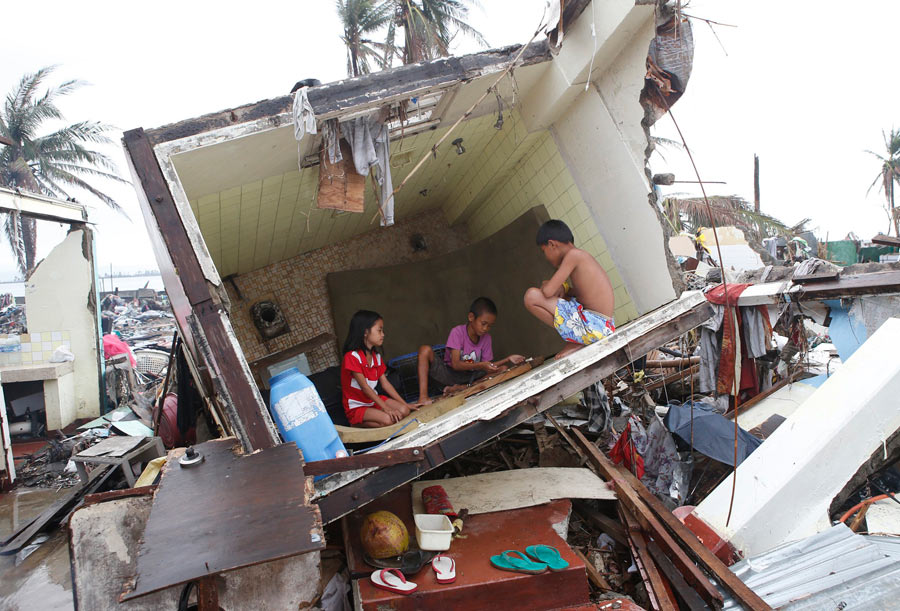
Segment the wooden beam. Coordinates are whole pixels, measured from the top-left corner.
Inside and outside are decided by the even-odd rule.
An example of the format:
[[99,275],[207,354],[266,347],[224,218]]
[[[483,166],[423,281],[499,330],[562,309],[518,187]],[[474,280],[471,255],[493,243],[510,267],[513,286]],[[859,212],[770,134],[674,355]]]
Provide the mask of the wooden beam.
[[690,357],[688,358],[680,358],[665,360],[647,360],[645,363],[645,368],[681,368],[700,363],[700,357]]
[[588,579],[598,588],[605,591],[614,591],[614,590],[609,583],[590,561],[589,559],[576,548],[572,548],[572,550],[579,559],[584,563]]
[[823,299],[839,298],[900,292],[900,271],[888,271],[851,275],[843,275],[834,280],[828,280],[807,286],[803,285],[794,285],[784,293],[792,298]]
[[[207,283],[199,258],[195,251],[148,137],[142,128],[125,132],[123,140],[131,167],[136,178],[136,188],[143,211],[154,246],[165,249],[165,253],[156,252],[158,263],[162,257],[178,271],[166,283],[167,292],[173,297],[180,293],[186,300],[179,307],[188,308],[187,318],[193,316],[203,335],[202,341],[206,344],[205,357],[211,373],[221,382],[218,389],[208,389],[208,395],[217,394],[229,415],[230,424],[246,452],[276,446],[278,438],[266,407],[255,386],[242,354],[238,354],[237,343],[220,300]],[[184,311],[176,314],[182,337],[191,337],[190,346],[201,340],[188,323]],[[173,281],[179,286],[169,286]]]
[[[690,550],[692,556],[715,577],[719,584],[728,591],[746,608],[754,610],[770,610],[769,606],[754,592],[735,575],[683,524],[633,475],[625,469],[617,467],[576,429],[573,433],[576,440],[582,448],[592,458],[591,462],[601,475],[615,482],[618,500],[636,509],[638,519],[646,521],[657,540],[692,586],[697,587],[683,566],[684,551],[673,541],[670,531]],[[720,607],[723,599],[716,589],[716,596],[712,597]],[[687,571],[709,584],[709,580],[701,572],[698,577],[694,571]],[[672,544],[681,553],[673,553]],[[709,597],[700,592],[704,599],[710,602]]]
[[620,522],[601,513],[588,506],[583,500],[573,499],[573,506],[575,510],[580,516],[593,524],[597,528],[621,545],[627,545],[626,534],[625,529]]
[[380,467],[425,460],[424,448],[408,448],[369,453],[359,454],[347,457],[306,462],[303,468],[305,475],[314,476],[374,467]]
[[886,235],[880,233],[871,239],[874,244],[886,246],[891,246],[900,248],[900,238]]
[[675,610],[679,609],[678,605],[668,584],[656,565],[648,550],[648,537],[635,517],[628,513],[624,506],[620,504],[619,509],[622,519],[626,526],[635,561],[642,570],[642,575],[649,594],[652,594],[651,603],[655,599],[656,607],[662,611]]
[[661,572],[666,578],[673,589],[677,597],[686,607],[692,611],[702,611],[710,608],[700,597],[696,591],[690,587],[671,561],[659,547],[655,542],[651,540],[646,545],[651,557]]
[[[747,409],[751,408],[766,398],[770,396],[782,388],[800,379],[807,372],[797,371],[792,374],[788,377],[776,383],[768,389],[760,393],[743,403],[739,407],[741,413],[745,413]],[[735,414],[734,409],[730,409],[723,417],[733,419]]]
[[676,381],[688,379],[699,372],[700,365],[698,364],[682,371],[678,371],[668,375],[661,380],[656,381],[646,385],[646,390],[651,391],[660,388]]

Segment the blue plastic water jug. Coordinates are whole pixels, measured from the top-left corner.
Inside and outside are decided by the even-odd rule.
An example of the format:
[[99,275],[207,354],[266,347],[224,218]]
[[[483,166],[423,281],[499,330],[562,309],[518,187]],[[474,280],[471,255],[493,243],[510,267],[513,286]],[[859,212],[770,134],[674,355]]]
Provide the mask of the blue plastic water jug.
[[301,450],[306,462],[344,457],[348,454],[312,382],[296,368],[291,368],[269,379],[271,411],[275,422],[281,434],[286,441],[294,441]]

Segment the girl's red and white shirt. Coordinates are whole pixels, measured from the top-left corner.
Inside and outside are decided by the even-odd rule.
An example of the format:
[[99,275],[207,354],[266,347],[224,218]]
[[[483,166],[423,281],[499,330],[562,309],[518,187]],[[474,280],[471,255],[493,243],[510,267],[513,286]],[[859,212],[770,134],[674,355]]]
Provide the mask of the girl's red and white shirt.
[[372,356],[372,363],[370,364],[364,351],[359,350],[345,353],[341,368],[341,384],[344,406],[345,410],[370,407],[374,405],[374,401],[364,394],[363,390],[352,374],[355,372],[363,374],[369,387],[375,390],[378,381],[387,369],[380,353],[374,352]]

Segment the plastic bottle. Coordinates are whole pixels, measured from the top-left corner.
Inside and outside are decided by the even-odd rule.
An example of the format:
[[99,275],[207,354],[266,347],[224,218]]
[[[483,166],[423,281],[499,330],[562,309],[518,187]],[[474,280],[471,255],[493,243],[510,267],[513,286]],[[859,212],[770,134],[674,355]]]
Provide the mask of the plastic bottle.
[[312,382],[296,368],[291,368],[269,379],[271,411],[275,422],[283,438],[287,441],[294,441],[302,451],[306,462],[344,457],[348,454]]

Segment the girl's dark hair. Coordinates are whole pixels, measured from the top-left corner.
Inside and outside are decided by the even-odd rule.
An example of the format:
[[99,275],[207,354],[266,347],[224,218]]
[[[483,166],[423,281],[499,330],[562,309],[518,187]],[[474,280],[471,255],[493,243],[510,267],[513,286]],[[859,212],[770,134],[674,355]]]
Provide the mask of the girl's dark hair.
[[[365,350],[365,334],[367,330],[374,326],[377,321],[383,319],[377,312],[366,310],[359,310],[352,316],[349,327],[348,335],[343,347],[343,354],[359,350]],[[373,351],[380,352],[380,347],[373,347]]]

